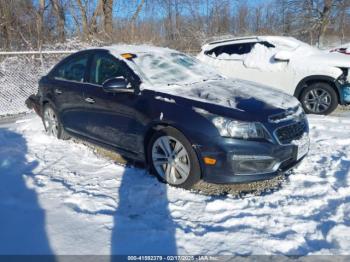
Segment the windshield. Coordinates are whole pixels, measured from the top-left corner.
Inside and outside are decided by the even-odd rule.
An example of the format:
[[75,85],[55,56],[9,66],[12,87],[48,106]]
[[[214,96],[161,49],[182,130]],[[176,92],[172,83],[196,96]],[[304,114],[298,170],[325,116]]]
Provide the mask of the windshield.
[[181,53],[177,53],[138,53],[136,58],[132,60],[135,64],[142,78],[146,78],[151,84],[158,85],[180,85],[189,84],[209,80],[221,79],[223,77],[219,75],[217,71],[204,64],[195,58]]

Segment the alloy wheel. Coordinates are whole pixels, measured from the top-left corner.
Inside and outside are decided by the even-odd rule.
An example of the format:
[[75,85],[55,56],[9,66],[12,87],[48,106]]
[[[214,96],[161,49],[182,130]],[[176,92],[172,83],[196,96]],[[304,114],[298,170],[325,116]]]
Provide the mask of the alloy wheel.
[[322,113],[326,111],[331,105],[331,101],[332,102],[330,93],[324,89],[318,88],[314,88],[309,91],[305,94],[304,101],[303,101],[306,108],[313,113]]
[[58,122],[57,117],[54,111],[51,107],[47,107],[44,113],[44,122],[45,128],[47,133],[56,137],[57,137],[58,133]]
[[152,150],[152,158],[153,164],[155,168],[158,173],[166,182],[170,184],[177,185],[184,183],[190,175],[190,170],[191,168],[189,155],[184,145],[174,137],[165,135],[160,137],[153,143]]

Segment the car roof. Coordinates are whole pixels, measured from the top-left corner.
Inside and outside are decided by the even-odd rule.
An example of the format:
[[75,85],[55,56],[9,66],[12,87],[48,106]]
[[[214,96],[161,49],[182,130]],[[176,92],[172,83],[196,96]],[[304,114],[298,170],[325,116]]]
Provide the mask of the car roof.
[[209,45],[222,44],[220,43],[232,42],[244,40],[259,40],[259,37],[257,36],[251,36],[247,37],[236,37],[230,38],[219,40],[212,41],[207,43]]
[[143,45],[134,45],[120,44],[116,44],[114,45],[106,46],[95,48],[93,48],[87,49],[91,51],[104,50],[109,51],[110,53],[118,58],[123,58],[122,55],[125,54],[144,54],[148,53],[159,54],[179,53],[180,52],[169,48],[160,47],[149,45],[141,44]]
[[297,40],[295,38],[286,36],[271,36],[267,35],[265,36],[258,36],[238,37],[234,37],[226,39],[213,41],[203,45],[202,50],[205,50],[214,48],[218,46],[232,44],[236,43],[257,42],[261,41],[276,42],[282,42],[286,43],[295,44]]

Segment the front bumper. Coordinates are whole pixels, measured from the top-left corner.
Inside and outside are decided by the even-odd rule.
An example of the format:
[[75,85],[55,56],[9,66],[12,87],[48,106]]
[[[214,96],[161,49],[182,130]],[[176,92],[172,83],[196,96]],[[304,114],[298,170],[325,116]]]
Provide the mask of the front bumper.
[[340,91],[341,89],[341,102],[342,102],[341,104],[345,105],[350,104],[350,83],[349,83],[342,85]]
[[[197,148],[199,154],[202,159],[205,157],[215,158],[217,160],[215,165],[206,165],[202,163],[203,180],[210,183],[222,184],[239,183],[245,183],[270,179],[274,177],[282,174],[299,164],[305,156],[298,156],[298,146],[293,144],[283,145],[262,141],[244,141],[236,139],[231,139],[227,138],[222,141],[218,146],[209,148],[204,146]],[[244,160],[241,156],[248,157],[242,168],[242,165],[236,163]]]

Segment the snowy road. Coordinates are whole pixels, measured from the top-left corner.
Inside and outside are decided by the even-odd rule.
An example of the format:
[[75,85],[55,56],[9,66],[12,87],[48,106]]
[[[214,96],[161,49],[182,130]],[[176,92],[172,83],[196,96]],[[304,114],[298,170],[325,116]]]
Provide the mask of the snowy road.
[[242,198],[226,196],[211,197],[165,186],[141,169],[124,167],[96,155],[86,146],[69,141],[59,141],[45,135],[39,118],[35,116],[27,117],[14,123],[4,123],[0,125],[0,254],[131,254],[242,254],[350,254],[350,114],[345,112],[336,116],[326,117],[310,116],[311,148],[308,157],[287,179],[277,191],[259,196],[248,195]]

